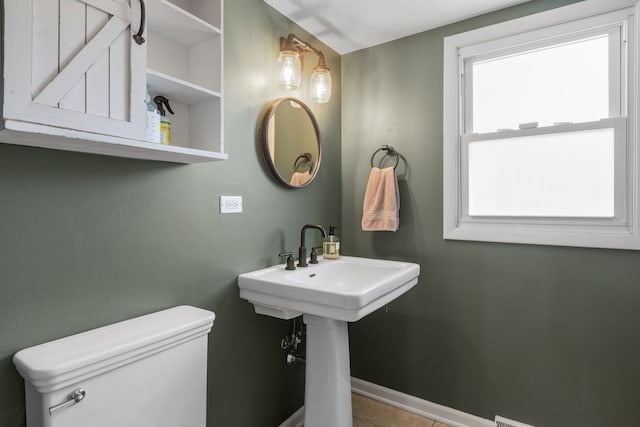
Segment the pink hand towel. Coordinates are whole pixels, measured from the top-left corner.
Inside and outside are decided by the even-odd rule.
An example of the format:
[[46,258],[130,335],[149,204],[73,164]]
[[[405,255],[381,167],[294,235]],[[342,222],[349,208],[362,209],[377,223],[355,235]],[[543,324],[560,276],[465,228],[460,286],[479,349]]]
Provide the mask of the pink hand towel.
[[393,166],[382,169],[372,167],[365,194],[363,209],[362,227],[363,231],[397,231],[399,224],[399,194],[397,180]]
[[294,172],[290,181],[290,184],[296,186],[301,186],[307,183],[309,180],[311,176],[309,172],[300,173],[298,172]]

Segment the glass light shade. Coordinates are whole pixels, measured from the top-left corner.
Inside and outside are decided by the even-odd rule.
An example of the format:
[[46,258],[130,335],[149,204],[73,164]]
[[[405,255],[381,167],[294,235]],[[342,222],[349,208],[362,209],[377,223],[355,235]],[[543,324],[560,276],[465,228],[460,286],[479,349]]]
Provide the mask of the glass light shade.
[[325,68],[316,67],[313,72],[310,79],[310,94],[313,103],[327,103],[331,97],[332,78],[329,69]]
[[287,90],[296,89],[300,85],[301,65],[298,53],[294,51],[284,50],[279,53],[277,64],[277,82],[279,87]]

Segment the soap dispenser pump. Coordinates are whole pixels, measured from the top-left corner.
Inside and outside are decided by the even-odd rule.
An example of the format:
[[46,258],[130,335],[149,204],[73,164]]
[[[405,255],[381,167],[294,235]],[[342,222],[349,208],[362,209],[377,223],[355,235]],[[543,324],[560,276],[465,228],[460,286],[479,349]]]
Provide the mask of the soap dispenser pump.
[[169,103],[169,99],[161,95],[157,95],[153,99],[158,108],[160,115],[160,130],[161,138],[160,142],[166,145],[170,145],[171,139],[171,123],[169,119],[166,115],[165,107],[171,114],[175,114],[171,107]]
[[330,226],[328,236],[324,239],[323,244],[323,255],[324,259],[339,259],[340,239],[335,235],[336,226]]

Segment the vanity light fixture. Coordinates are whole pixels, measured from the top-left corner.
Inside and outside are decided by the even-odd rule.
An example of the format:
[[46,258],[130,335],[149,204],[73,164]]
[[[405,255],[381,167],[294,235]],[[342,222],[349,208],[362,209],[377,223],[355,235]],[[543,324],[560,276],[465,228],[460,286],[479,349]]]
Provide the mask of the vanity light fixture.
[[312,102],[317,103],[326,103],[330,100],[332,80],[329,68],[326,65],[323,53],[306,42],[298,38],[295,34],[291,33],[287,38],[280,37],[280,50],[277,63],[278,68],[277,73],[277,78],[278,86],[288,90],[297,88],[299,86],[302,66],[301,57],[307,53],[313,52],[317,55],[319,59],[317,64],[312,73],[310,80],[310,93]]

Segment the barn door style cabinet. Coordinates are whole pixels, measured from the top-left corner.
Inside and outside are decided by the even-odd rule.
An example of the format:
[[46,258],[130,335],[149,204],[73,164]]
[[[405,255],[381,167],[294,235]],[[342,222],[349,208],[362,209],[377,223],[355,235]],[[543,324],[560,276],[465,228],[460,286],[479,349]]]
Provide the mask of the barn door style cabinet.
[[[0,142],[125,157],[184,163],[204,162],[224,159],[222,78],[223,38],[222,32],[223,0],[4,0],[3,108]],[[146,141],[146,93],[167,97],[175,114],[166,113],[171,122],[171,146]]]

